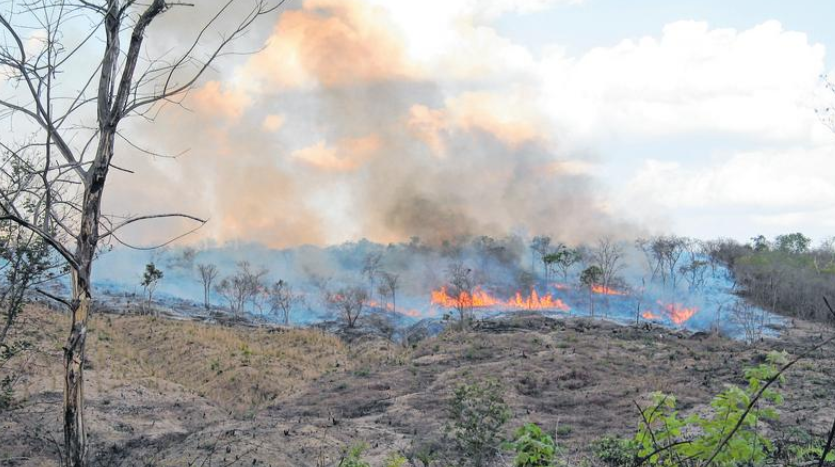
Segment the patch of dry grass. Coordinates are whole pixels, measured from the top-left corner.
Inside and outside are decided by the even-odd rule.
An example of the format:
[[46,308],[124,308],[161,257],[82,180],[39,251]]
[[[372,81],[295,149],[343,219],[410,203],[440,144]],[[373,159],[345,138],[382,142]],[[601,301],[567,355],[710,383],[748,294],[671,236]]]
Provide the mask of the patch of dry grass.
[[293,393],[308,381],[334,369],[344,367],[348,359],[346,346],[337,338],[317,330],[297,329],[270,331],[266,329],[221,326],[140,316],[124,317],[100,316],[93,319],[90,328],[89,348],[92,366],[98,371],[107,370],[119,379],[133,380],[145,378],[160,378],[176,383],[239,413],[260,408],[279,397]]
[[[310,381],[328,372],[353,369],[356,349],[352,350],[337,337],[314,329],[273,330],[244,327],[231,327],[142,316],[93,315],[88,332],[86,376],[88,387],[94,393],[103,393],[124,381],[145,381],[152,386],[152,380],[161,379],[178,384],[239,414],[261,408],[278,398],[293,394]],[[62,348],[69,326],[69,319],[67,315],[32,307],[27,311],[11,337],[15,340],[25,340],[34,346],[26,359],[14,362],[25,367],[24,376],[17,387],[19,396],[44,391],[62,391],[61,370]]]

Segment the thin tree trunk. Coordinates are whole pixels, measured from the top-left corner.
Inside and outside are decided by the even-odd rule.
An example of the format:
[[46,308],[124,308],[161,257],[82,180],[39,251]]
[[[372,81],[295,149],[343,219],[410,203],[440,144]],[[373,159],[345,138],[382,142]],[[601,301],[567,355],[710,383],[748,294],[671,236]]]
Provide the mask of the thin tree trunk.
[[115,127],[111,128],[105,127],[100,139],[96,157],[89,173],[89,187],[82,202],[83,209],[75,257],[79,266],[78,270],[73,271],[73,280],[72,325],[70,334],[64,348],[65,380],[64,403],[64,436],[67,465],[71,467],[84,467],[86,463],[87,442],[84,418],[83,369],[88,320],[91,309],[92,296],[91,287],[92,264],[99,236],[98,230],[101,212],[101,203],[105,182],[114,151]]
[[591,317],[594,317],[594,306],[593,297],[592,286],[589,286],[589,301]]
[[83,467],[86,462],[86,432],[84,418],[83,372],[84,354],[91,297],[89,291],[89,283],[87,278],[76,278],[74,286],[74,298],[72,312],[72,326],[70,335],[64,349],[65,379],[64,404],[64,435],[67,465],[71,467]]

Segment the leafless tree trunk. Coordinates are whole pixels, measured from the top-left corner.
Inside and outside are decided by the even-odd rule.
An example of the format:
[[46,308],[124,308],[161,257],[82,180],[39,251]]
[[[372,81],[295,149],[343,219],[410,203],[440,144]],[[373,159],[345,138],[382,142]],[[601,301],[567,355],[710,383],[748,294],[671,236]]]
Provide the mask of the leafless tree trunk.
[[[200,31],[180,56],[147,57],[144,41],[148,27],[167,10],[191,4],[161,0],[85,0],[74,2],[59,0],[13,0],[4,4],[0,13],[0,65],[12,74],[11,79],[19,85],[10,96],[0,96],[5,118],[26,122],[34,136],[21,145],[12,136],[1,136],[5,159],[19,160],[24,152],[40,152],[38,163],[27,166],[32,176],[32,193],[41,216],[29,217],[19,209],[20,202],[3,194],[0,198],[0,220],[11,221],[37,234],[65,261],[71,271],[72,299],[61,301],[69,306],[71,313],[71,329],[64,348],[64,455],[68,466],[83,466],[87,464],[86,430],[84,421],[83,362],[92,297],[91,280],[94,260],[99,243],[108,238],[124,244],[116,234],[121,228],[149,218],[182,217],[203,223],[202,219],[177,213],[133,217],[116,222],[102,215],[101,207],[107,179],[113,164],[117,138],[125,138],[119,130],[121,123],[130,116],[143,116],[183,97],[229,45],[260,17],[279,7],[265,0],[252,0],[246,14],[210,49],[201,51],[209,40],[209,33],[225,22],[234,0],[228,0]],[[40,51],[31,54],[30,24],[40,24],[47,34]],[[53,83],[83,74],[86,61],[78,63],[75,58],[101,56],[80,83]],[[64,32],[73,29],[91,31],[77,43],[68,43],[73,35]],[[88,107],[94,112],[96,123],[92,128],[86,123]],[[45,145],[32,146],[31,140],[45,141]],[[121,43],[125,32],[129,35],[128,44]],[[72,219],[63,219],[62,213],[70,212]],[[67,89],[79,90],[76,94],[66,94]]]
[[207,311],[211,309],[210,296],[213,284],[219,273],[217,266],[213,264],[198,264],[197,268],[203,288],[204,294],[204,307]]
[[269,287],[267,291],[269,304],[271,313],[275,314],[280,312],[282,315],[283,323],[286,327],[290,325],[290,314],[294,305],[302,300],[302,296],[294,293],[293,289],[285,280],[280,280]]

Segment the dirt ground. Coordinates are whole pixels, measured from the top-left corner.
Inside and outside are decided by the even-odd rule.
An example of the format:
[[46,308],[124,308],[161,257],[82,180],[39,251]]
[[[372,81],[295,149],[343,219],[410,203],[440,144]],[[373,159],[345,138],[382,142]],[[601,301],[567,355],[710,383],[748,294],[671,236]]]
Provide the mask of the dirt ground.
[[[225,466],[230,465],[335,466],[346,446],[361,441],[368,443],[368,458],[376,467],[393,450],[406,454],[424,446],[443,445],[446,403],[458,383],[495,378],[502,383],[514,415],[507,427],[508,433],[525,422],[534,422],[556,434],[572,465],[595,465],[589,450],[590,442],[605,435],[633,436],[639,417],[634,401],[643,401],[655,390],[676,395],[683,411],[700,410],[728,383],[743,384],[742,369],[760,362],[769,350],[785,350],[795,355],[823,340],[832,331],[799,321],[780,337],[748,345],[716,336],[678,332],[657,328],[637,328],[578,318],[553,319],[521,314],[512,318],[479,322],[471,332],[442,334],[405,349],[375,337],[338,338],[319,330],[272,330],[241,326],[228,327],[149,317],[98,315],[92,323],[88,348],[90,363],[85,369],[88,423],[94,466]],[[0,464],[14,466],[56,465],[60,454],[61,352],[68,317],[44,310],[29,310],[11,340],[31,342],[33,349],[10,362],[2,371],[19,375],[14,407],[0,413]],[[829,345],[800,362],[787,374],[780,422],[772,427],[775,433],[797,428],[822,437],[835,417],[835,348]]]

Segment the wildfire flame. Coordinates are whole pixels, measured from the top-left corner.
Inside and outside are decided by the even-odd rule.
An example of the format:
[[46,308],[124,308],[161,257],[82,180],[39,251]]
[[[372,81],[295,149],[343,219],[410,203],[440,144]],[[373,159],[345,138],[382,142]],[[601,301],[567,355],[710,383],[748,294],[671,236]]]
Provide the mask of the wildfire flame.
[[663,304],[659,303],[663,308],[665,313],[676,325],[681,325],[690,319],[694,315],[698,312],[698,307],[689,307],[689,308],[677,303],[673,303]]
[[368,303],[369,307],[376,308],[384,309],[387,311],[392,311],[405,316],[416,318],[423,316],[421,312],[415,309],[406,309],[399,307],[395,307],[390,303],[386,303],[384,307],[382,304],[374,300],[370,300]]
[[511,299],[507,300],[506,305],[507,307],[523,308],[531,310],[550,310],[569,311],[570,309],[562,300],[553,298],[552,294],[547,294],[541,297],[538,296],[536,290],[532,290],[529,296],[523,298],[521,292],[517,292]]
[[494,298],[480,288],[476,288],[471,295],[463,290],[458,297],[448,295],[446,287],[442,287],[440,290],[432,291],[431,304],[449,308],[460,306],[471,308],[481,308],[499,305],[500,301]]
[[[677,325],[682,325],[694,316],[699,311],[698,307],[687,307],[678,303],[664,303],[658,300],[657,304],[661,307],[660,313],[671,321]],[[642,317],[648,320],[658,320],[662,319],[662,316],[651,311],[647,310],[642,313]]]
[[561,300],[549,294],[540,297],[534,289],[526,298],[522,296],[521,292],[517,292],[514,296],[507,300],[501,300],[490,295],[485,291],[478,288],[473,291],[472,296],[465,292],[461,292],[458,297],[450,296],[445,286],[440,289],[431,292],[431,304],[449,308],[460,306],[475,308],[500,307],[515,308],[521,308],[533,310],[550,310],[569,311],[570,307]]
[[616,290],[612,288],[599,285],[592,285],[592,292],[596,294],[609,295],[616,296],[620,296],[629,295],[625,292]]

